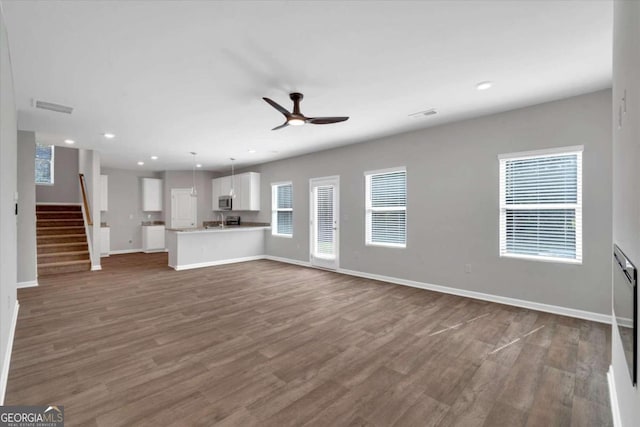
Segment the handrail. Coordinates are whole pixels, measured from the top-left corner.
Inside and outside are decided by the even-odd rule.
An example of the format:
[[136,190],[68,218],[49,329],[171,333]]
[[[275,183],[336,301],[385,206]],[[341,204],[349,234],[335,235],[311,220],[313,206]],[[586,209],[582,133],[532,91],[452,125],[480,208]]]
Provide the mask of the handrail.
[[79,177],[82,193],[83,200],[87,223],[89,225],[93,225],[92,219],[86,192],[86,185],[85,178],[83,173],[79,173]]

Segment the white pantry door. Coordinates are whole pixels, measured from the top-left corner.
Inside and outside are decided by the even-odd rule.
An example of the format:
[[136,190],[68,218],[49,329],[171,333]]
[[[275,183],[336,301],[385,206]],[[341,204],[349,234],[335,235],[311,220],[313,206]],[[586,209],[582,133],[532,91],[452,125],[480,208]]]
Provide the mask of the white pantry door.
[[177,229],[180,228],[195,228],[197,223],[197,197],[191,196],[191,188],[181,189],[175,188],[171,190],[171,228]]
[[310,261],[313,266],[336,270],[339,265],[339,190],[339,176],[334,177],[316,178],[310,180],[310,212],[311,216],[310,221]]

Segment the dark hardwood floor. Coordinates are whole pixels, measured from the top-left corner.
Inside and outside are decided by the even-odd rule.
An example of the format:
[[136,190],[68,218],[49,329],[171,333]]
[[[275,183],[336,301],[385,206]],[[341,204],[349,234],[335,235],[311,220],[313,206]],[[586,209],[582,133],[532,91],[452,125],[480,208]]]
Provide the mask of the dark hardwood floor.
[[606,375],[610,360],[610,327],[601,324],[274,262],[266,260],[179,272],[168,269],[166,254],[131,254],[103,258],[103,271],[41,277],[40,287],[19,290],[20,307],[5,404],[59,404],[65,407],[66,426],[152,426],[475,426],[612,426]]

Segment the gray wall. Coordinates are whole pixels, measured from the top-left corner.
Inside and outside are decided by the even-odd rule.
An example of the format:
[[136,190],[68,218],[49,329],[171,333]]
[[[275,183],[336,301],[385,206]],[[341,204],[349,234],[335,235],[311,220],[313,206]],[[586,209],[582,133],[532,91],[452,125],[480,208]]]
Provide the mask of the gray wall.
[[81,199],[79,181],[78,175],[79,171],[78,160],[78,149],[56,146],[54,152],[54,185],[36,185],[36,199],[37,203],[80,203]]
[[[613,110],[613,121],[615,125],[613,131],[613,242],[617,243],[636,266],[640,266],[640,170],[638,166],[640,159],[640,85],[638,78],[640,70],[640,2],[624,1],[615,1],[614,6]],[[640,390],[632,385],[628,374],[620,337],[615,320],[612,329],[612,365],[622,424],[624,427],[636,425],[640,417]],[[618,128],[618,113],[623,104],[622,100],[626,89],[627,95],[627,113],[622,115],[622,127]]]
[[7,35],[4,19],[0,8],[0,161],[0,374],[0,404],[4,403],[4,395],[6,383],[5,370],[8,370],[6,355],[10,345],[11,327],[14,316],[16,304],[17,258],[16,218],[14,208],[15,201],[14,197],[17,190],[17,124],[12,73]]
[[[212,209],[212,190],[211,179],[220,175],[213,172],[200,170],[196,172],[196,187],[198,195],[197,199],[197,223],[200,227],[203,221],[208,221],[216,218]],[[168,227],[170,226],[171,214],[171,189],[176,188],[191,188],[193,185],[193,178],[192,171],[165,171],[162,176],[164,180],[164,208],[163,217]]]
[[36,141],[34,132],[18,131],[17,141],[18,145],[17,160],[19,165],[18,174],[19,211],[17,221],[17,230],[19,238],[17,242],[17,282],[27,284],[36,281],[37,275],[36,240],[36,224],[35,205],[36,201],[35,188],[35,161],[34,163]]
[[[270,222],[270,182],[292,181],[294,188],[294,237],[290,238],[269,236],[266,240],[266,252],[270,255],[304,261],[309,261],[309,178],[339,175],[341,212],[340,268],[404,279],[605,314],[610,314],[611,171],[611,92],[607,90],[577,97],[469,120],[266,164],[251,168],[261,173],[262,209],[255,219]],[[584,144],[583,165],[583,265],[574,265],[498,257],[498,154]],[[406,165],[408,173],[408,240],[406,250],[364,246],[364,171]],[[471,273],[465,274],[465,264],[471,264]]]
[[142,249],[141,228],[141,221],[158,220],[162,218],[162,212],[142,212],[142,177],[155,178],[161,178],[162,173],[108,168],[102,168],[102,175],[108,175],[108,211],[102,213],[102,221],[107,223],[110,227],[110,250],[115,251],[138,250]]

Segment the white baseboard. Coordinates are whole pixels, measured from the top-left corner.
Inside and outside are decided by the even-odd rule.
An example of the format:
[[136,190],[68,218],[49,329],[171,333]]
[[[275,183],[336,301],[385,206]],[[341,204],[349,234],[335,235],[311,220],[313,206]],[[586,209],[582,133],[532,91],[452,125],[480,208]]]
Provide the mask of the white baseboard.
[[16,286],[17,288],[18,289],[29,288],[38,286],[38,281],[36,280],[34,280],[32,281],[18,282]]
[[268,255],[264,255],[264,259],[286,263],[302,266],[307,267],[311,267],[311,263],[307,261],[303,261],[286,258],[279,257]]
[[100,271],[102,270],[101,265],[92,265],[91,270],[92,271]]
[[0,375],[0,405],[4,405],[7,384],[10,364],[13,344],[19,309],[20,306],[18,301],[16,300],[11,324],[10,326],[8,339],[6,352],[4,356],[4,363],[2,367],[2,371]]
[[614,427],[622,427],[618,402],[616,389],[615,384],[615,379],[612,365],[610,365],[607,375],[610,397],[610,403],[612,412],[613,424]]
[[611,315],[607,315],[559,306],[552,305],[513,298],[443,286],[380,275],[361,272],[339,268],[337,272],[349,275],[403,285],[423,289],[492,302],[540,311],[602,323],[611,324]]
[[168,252],[168,249],[164,248],[166,249],[159,249],[147,250],[143,250],[144,253],[157,253]]
[[137,249],[132,249],[114,250],[110,250],[109,255],[116,255],[123,254],[136,253],[143,252],[143,249],[141,248]]
[[199,268],[206,267],[228,264],[235,263],[251,261],[259,260],[265,258],[264,255],[256,255],[258,256],[253,256],[222,260],[199,263],[188,264],[175,266],[170,264],[169,267],[173,268],[177,271]]

